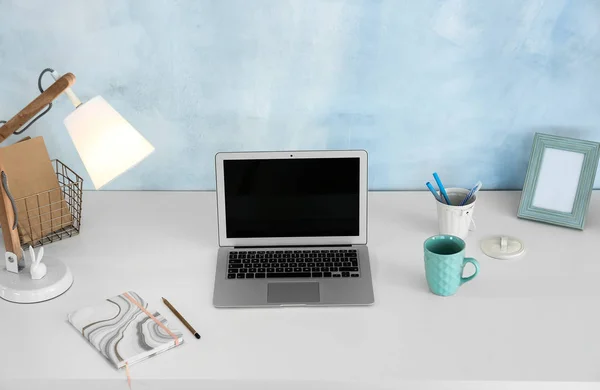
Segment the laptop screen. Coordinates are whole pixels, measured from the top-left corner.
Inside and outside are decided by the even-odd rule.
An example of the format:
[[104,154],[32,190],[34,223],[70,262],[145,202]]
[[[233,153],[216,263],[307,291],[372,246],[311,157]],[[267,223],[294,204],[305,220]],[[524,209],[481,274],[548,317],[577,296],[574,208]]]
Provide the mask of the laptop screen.
[[341,158],[312,158],[225,160],[223,164],[227,238],[303,237],[359,236],[359,205],[360,159],[356,157]]

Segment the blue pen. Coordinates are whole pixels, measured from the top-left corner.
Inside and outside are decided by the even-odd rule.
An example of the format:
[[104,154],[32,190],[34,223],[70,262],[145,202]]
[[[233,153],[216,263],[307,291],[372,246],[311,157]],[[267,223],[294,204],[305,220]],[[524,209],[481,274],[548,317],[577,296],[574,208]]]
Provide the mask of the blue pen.
[[433,176],[439,188],[439,190],[446,202],[446,204],[450,205],[451,204],[447,193],[437,173],[435,172],[434,171]]
[[443,203],[442,199],[440,197],[435,189],[430,182],[427,182],[426,185],[427,187],[434,196],[437,201]]
[[470,199],[472,197],[481,189],[482,185],[481,181],[480,181],[476,183],[476,184],[469,192],[462,202],[461,201],[460,206],[464,206]]

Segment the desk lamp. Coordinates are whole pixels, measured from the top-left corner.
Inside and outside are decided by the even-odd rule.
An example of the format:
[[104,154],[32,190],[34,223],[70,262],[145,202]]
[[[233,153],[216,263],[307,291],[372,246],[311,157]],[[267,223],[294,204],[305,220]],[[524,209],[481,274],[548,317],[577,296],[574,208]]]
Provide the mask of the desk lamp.
[[[141,161],[154,151],[154,147],[99,95],[84,103],[70,90],[76,79],[72,72],[61,76],[52,69],[46,69],[39,75],[38,86],[41,94],[32,101],[9,121],[0,121],[0,143],[13,134],[21,134],[51,109],[53,101],[64,92],[76,108],[64,119],[64,123],[78,153],[96,189],[100,188]],[[16,219],[10,194],[6,189],[5,173],[1,172],[3,181],[0,185],[0,206],[4,211],[0,221],[6,250],[5,269],[0,269],[0,297],[11,302],[26,303],[40,302],[57,297],[69,289],[73,282],[73,277],[68,267],[56,258],[44,258],[47,269],[46,275],[40,279],[32,279],[30,272],[25,272],[23,255],[16,227]],[[42,77],[49,72],[56,81],[44,91],[41,85]],[[25,128],[18,130],[26,124]]]

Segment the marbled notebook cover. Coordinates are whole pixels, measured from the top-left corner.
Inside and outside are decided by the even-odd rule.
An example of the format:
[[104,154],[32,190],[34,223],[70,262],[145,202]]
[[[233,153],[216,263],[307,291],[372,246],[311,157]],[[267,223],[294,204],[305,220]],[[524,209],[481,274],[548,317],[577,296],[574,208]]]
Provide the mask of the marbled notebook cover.
[[[172,348],[176,346],[175,338],[167,332],[137,306],[127,299],[125,293],[109,299],[96,306],[83,308],[75,311],[68,316],[69,322],[101,353],[118,368],[136,363]],[[128,294],[167,328],[177,339],[180,345],[183,341],[182,333],[169,327],[167,320],[154,310],[148,309],[148,303],[134,292],[129,290]]]

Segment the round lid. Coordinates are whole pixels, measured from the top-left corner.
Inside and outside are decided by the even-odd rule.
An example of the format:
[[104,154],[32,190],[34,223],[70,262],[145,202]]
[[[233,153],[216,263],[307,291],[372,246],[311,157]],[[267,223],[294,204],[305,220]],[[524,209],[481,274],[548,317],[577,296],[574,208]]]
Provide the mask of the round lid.
[[493,236],[481,240],[481,249],[487,256],[498,259],[504,260],[517,258],[524,253],[525,247],[522,241],[517,238],[508,236]]

